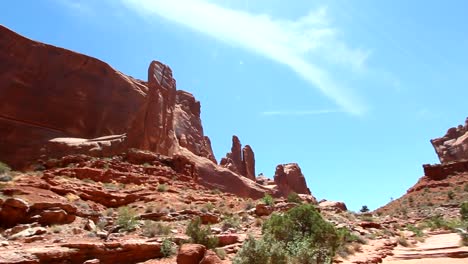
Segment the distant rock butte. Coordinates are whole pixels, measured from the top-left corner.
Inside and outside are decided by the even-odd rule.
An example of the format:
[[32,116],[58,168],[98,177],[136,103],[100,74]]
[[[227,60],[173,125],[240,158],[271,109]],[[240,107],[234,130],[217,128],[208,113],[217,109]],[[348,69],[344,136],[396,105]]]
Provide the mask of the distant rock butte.
[[251,147],[247,144],[243,149],[238,137],[234,135],[232,138],[232,143],[231,152],[227,153],[225,158],[220,161],[220,165],[236,173],[255,181],[255,158],[254,153]]
[[468,118],[467,118],[464,125],[460,125],[456,127],[449,128],[446,134],[442,137],[431,140],[432,145],[433,145],[441,163],[445,163],[464,160],[468,160]]
[[148,81],[142,81],[123,74],[100,60],[68,50],[28,39],[0,25],[0,102],[0,161],[5,162],[15,169],[25,169],[71,154],[84,154],[97,157],[108,157],[136,149],[174,157],[192,166],[197,171],[200,184],[239,195],[258,198],[269,192],[275,195],[286,195],[291,191],[303,194],[311,194],[297,164],[281,165],[274,178],[278,188],[267,187],[256,183],[254,152],[249,145],[242,147],[237,136],[233,136],[231,152],[218,165],[212,150],[210,139],[205,135],[200,117],[201,109],[200,102],[190,93],[176,89],[176,82],[169,67],[159,61],[151,61],[148,70]]
[[276,170],[274,180],[277,185],[279,190],[282,195],[287,195],[292,192],[300,194],[312,194],[308,188],[306,183],[305,178],[298,164],[296,163],[287,163],[289,164],[284,164],[276,166]]

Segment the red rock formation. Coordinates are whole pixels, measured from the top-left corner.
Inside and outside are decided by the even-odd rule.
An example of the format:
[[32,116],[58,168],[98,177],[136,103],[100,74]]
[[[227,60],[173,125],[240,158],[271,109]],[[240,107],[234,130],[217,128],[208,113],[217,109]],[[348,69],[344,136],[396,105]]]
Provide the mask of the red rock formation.
[[236,173],[246,177],[254,181],[255,181],[255,160],[254,153],[251,147],[247,144],[243,149],[238,137],[234,135],[232,139],[232,143],[231,152],[227,153],[225,158],[221,159],[220,165]]
[[468,118],[467,118],[464,126],[460,124],[457,128],[453,127],[448,130],[446,134],[442,137],[431,140],[432,145],[433,145],[441,163],[446,163],[456,161],[464,160],[468,159]]
[[290,163],[288,164],[284,164],[276,166],[276,171],[274,176],[274,180],[278,187],[279,192],[283,195],[287,195],[292,192],[295,192],[299,194],[311,194],[311,193],[307,186],[304,175],[302,173],[300,168],[298,164],[294,163]]
[[215,163],[217,163],[212,150],[210,139],[204,135],[202,124],[200,117],[200,102],[196,100],[192,94],[184,91],[177,91],[176,96],[176,103],[174,111],[174,127],[176,136],[180,146],[186,148],[195,154],[199,156],[205,157],[211,160]]
[[90,153],[96,155],[110,155],[121,152],[131,147],[147,149],[164,154],[170,154],[174,144],[173,115],[176,94],[175,81],[169,68],[161,63],[153,61],[150,65],[148,83],[134,79],[119,72],[100,60],[60,48],[32,41],[0,26],[0,87],[2,87],[0,110],[0,159],[15,167],[22,167],[25,161],[31,161],[43,155],[48,157],[61,156],[70,152]]

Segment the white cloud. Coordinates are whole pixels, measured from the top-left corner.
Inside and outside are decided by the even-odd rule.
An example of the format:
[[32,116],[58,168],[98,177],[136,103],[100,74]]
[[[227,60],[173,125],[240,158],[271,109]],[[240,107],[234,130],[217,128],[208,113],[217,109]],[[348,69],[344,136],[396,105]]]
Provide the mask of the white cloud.
[[318,115],[334,113],[342,113],[343,111],[344,110],[332,109],[320,109],[318,110],[312,110],[292,111],[265,111],[260,113],[261,115],[266,116],[299,116]]
[[365,62],[370,52],[349,48],[347,44],[339,40],[337,30],[331,26],[328,20],[326,7],[310,12],[306,16],[293,20],[276,19],[264,14],[254,14],[238,10],[229,9],[204,0],[121,0],[126,6],[148,19],[158,16],[185,26],[232,45],[240,47],[264,56],[272,60],[287,66],[333,101],[346,112],[358,115],[363,114],[366,108],[353,91],[342,85],[333,77],[331,68],[339,67],[348,71],[352,74],[365,70]]

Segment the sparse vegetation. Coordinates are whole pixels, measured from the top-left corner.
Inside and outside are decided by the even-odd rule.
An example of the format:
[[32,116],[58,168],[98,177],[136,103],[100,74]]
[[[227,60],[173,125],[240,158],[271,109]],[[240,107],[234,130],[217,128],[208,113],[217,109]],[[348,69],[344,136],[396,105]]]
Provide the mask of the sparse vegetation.
[[157,188],[157,191],[160,192],[166,192],[168,190],[168,186],[165,184],[159,184]]
[[116,223],[120,226],[122,230],[127,231],[131,231],[135,229],[138,225],[139,222],[137,214],[135,210],[130,208],[126,206],[118,208],[118,215]]
[[451,189],[449,192],[448,190],[447,196],[449,200],[453,200],[455,196],[455,194]]
[[255,205],[253,201],[251,201],[253,200],[249,198],[246,202],[245,206],[245,210],[249,210],[255,207]]
[[174,254],[175,254],[175,249],[172,242],[168,239],[164,239],[161,245],[161,252],[164,257],[168,257]]
[[398,244],[404,247],[409,247],[410,245],[406,238],[404,236],[400,236],[397,240]]
[[220,248],[216,248],[215,250],[214,248],[214,251],[221,260],[224,260],[225,259],[227,254],[226,253],[224,249]]
[[262,198],[262,202],[267,205],[270,206],[274,205],[274,201],[275,202],[273,197],[271,195],[267,194],[264,194],[266,195]]
[[287,198],[287,201],[291,203],[302,203],[302,200],[298,194],[294,192],[293,192],[289,193],[289,194]]
[[160,222],[150,221],[152,220],[145,220],[142,226],[142,234],[147,237],[153,237],[157,235],[169,235],[171,232],[171,227]]
[[217,246],[218,242],[218,241],[217,237],[213,236],[211,232],[211,228],[208,226],[204,227],[202,225],[200,217],[197,217],[191,221],[188,225],[186,229],[186,235],[187,235],[191,238],[191,242],[204,245],[208,248],[213,248]]
[[225,231],[231,228],[236,229],[236,230],[239,229],[241,221],[241,219],[236,215],[232,216],[230,216],[225,219],[224,220],[222,224],[222,230]]
[[7,182],[12,180],[13,179],[11,175],[9,175],[11,171],[11,168],[6,164],[2,162],[0,162],[0,181],[3,182]]

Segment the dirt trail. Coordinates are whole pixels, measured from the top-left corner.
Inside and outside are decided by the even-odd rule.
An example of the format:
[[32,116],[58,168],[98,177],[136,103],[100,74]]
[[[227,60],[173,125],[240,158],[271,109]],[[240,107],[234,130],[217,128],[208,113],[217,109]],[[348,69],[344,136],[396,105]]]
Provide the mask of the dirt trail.
[[383,260],[383,264],[417,264],[421,263],[434,264],[449,264],[468,263],[468,246],[460,246],[460,238],[458,234],[454,233],[450,233],[448,234],[438,234],[430,235],[423,243],[419,243],[414,247],[410,247],[406,248],[401,246],[396,247],[393,251],[394,255]]

